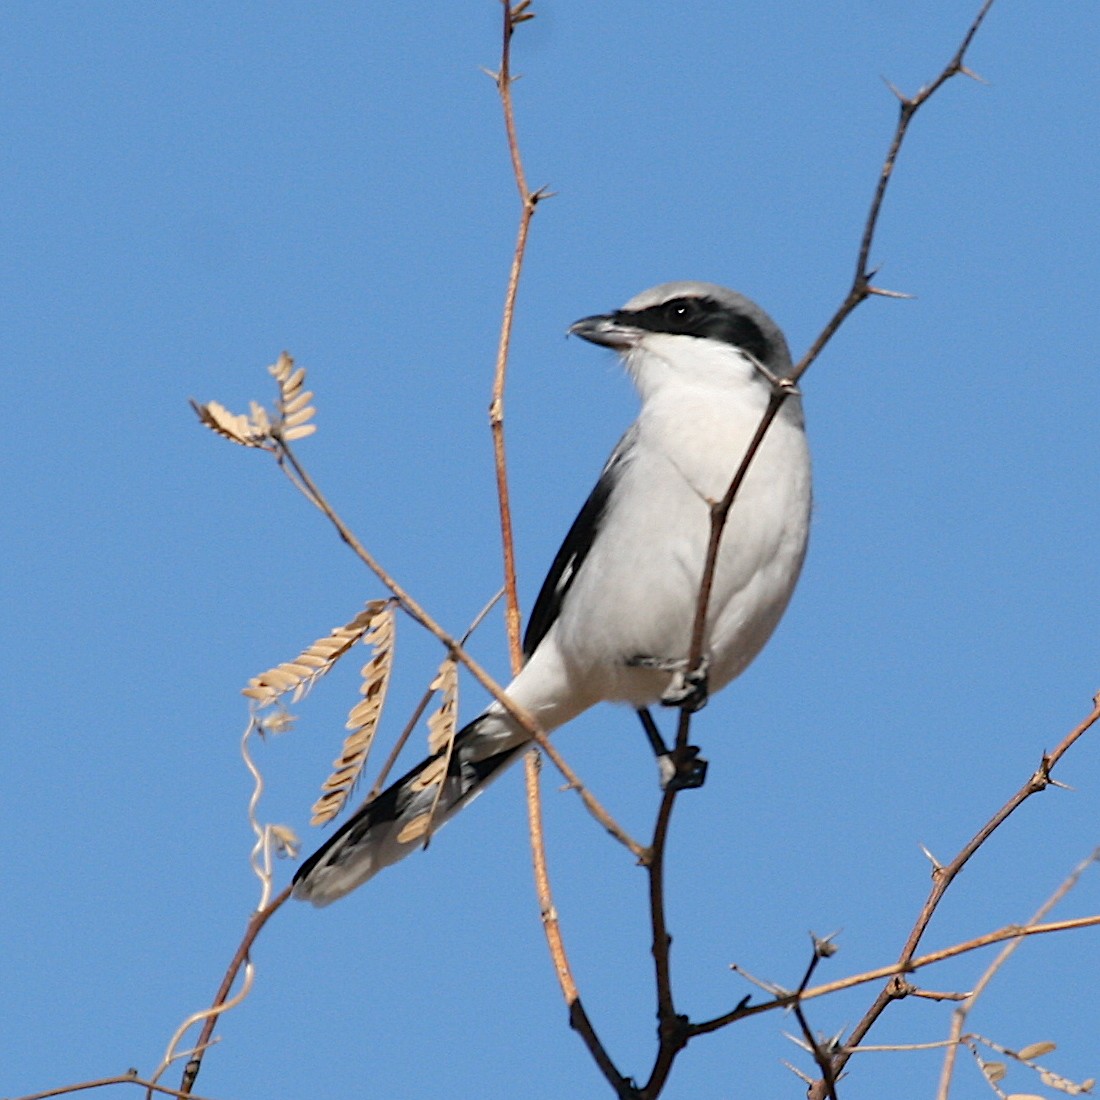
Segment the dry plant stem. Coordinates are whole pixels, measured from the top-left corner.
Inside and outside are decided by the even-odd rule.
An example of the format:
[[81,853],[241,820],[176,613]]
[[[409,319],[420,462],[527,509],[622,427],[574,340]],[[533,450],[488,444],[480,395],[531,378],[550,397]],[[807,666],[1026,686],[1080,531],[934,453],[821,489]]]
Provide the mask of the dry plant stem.
[[143,1079],[135,1073],[128,1073],[87,1081],[13,1098],[10,1100],[46,1100],[53,1097],[122,1084],[133,1084],[146,1089],[147,1091],[172,1097],[189,1097],[193,1100],[204,1100],[192,1094],[180,1091]]
[[370,790],[366,801],[372,801],[381,792],[390,773],[406,743],[418,724],[434,693],[433,689],[428,689],[424,693],[384,762],[375,781]]
[[[381,792],[390,773],[406,743],[419,722],[434,693],[432,688],[425,691],[382,766],[366,800],[371,801]],[[504,593],[504,589],[500,589],[478,614],[462,638],[460,644],[464,646],[481,623]]]
[[[779,379],[754,438],[723,499],[711,505],[711,537],[704,569],[689,653],[689,667],[696,668],[701,657],[707,610],[718,549],[730,508],[751,463],[786,398],[796,391],[797,384],[853,310],[870,295],[903,296],[871,286],[872,271],[867,268],[878,222],[891,176],[910,124],[918,111],[950,78],[961,73],[972,75],[964,63],[966,53],[995,0],[985,0],[953,57],[936,78],[910,98],[899,95],[899,117],[883,164],[864,226],[852,284],[846,297],[808,350],[785,379]],[[678,746],[687,745],[691,714],[685,710],[681,714],[677,740]]]
[[[948,1100],[958,1051],[963,1040],[963,1029],[969,1013],[997,973],[1024,940],[1021,936],[1008,942],[981,976],[973,990],[953,1012],[951,1029],[937,1093],[936,1100]],[[1080,878],[1089,867],[1100,859],[1100,848],[1079,864],[1039,908],[1028,922],[1027,927],[1033,927],[1043,920],[1052,910],[1076,885]]]
[[337,514],[285,442],[280,444],[278,461],[291,480],[314,506],[328,518],[341,538],[398,601],[405,612],[438,640],[504,708],[507,712],[547,755],[565,778],[569,788],[577,792],[587,809],[608,832],[640,859],[646,852],[615,820],[588,790],[554,747],[532,717],[510,699],[502,687],[466,651],[459,641],[445,631],[381,565]]
[[[556,910],[553,903],[546,862],[540,798],[528,796],[527,805],[536,889],[540,907],[540,914],[556,976],[569,1011],[570,1025],[578,1032],[600,1070],[622,1098],[632,1096],[630,1083],[620,1074],[597,1035],[583,1006],[562,940]],[[534,771],[535,789],[537,793],[541,759],[537,752],[527,753],[526,761],[529,771]]]
[[[999,942],[1022,937],[1100,925],[1100,915],[1066,921],[1007,927],[936,952],[917,957],[911,949],[896,963],[796,993],[782,994],[769,1001],[753,1005],[742,1003],[733,1010],[718,1017],[690,1025],[689,1037],[717,1030],[737,1020],[869,983],[910,973],[929,965]],[[1050,783],[1049,773],[1065,754],[1100,718],[1100,693],[1090,714],[1070,732],[1052,752],[1044,755],[1039,769],[1001,808],[947,867],[936,868],[933,890],[910,937],[914,949],[945,889],[967,860],[1002,821],[1025,799]],[[834,1077],[838,1076],[842,1066],[874,1022],[869,1012],[849,1037],[839,1064],[834,1060]],[[876,1001],[887,1003],[902,995],[892,980]]]
[[668,930],[664,902],[664,869],[668,834],[677,794],[676,789],[666,789],[660,803],[648,859],[645,864],[648,878],[652,941],[651,950],[654,962],[658,1028],[658,1049],[649,1078],[639,1093],[641,1100],[653,1100],[660,1095],[670,1073],[675,1059],[690,1038],[688,1017],[676,1013],[672,986],[670,953],[672,938]]
[[[253,943],[268,920],[284,903],[290,896],[294,886],[288,885],[267,907],[254,912],[248,923],[245,934],[232,959],[212,1004],[212,1010],[217,1010],[225,1003],[240,970],[247,960]],[[208,1047],[219,1015],[218,1011],[213,1011],[205,1022],[196,1045],[196,1053],[185,1067],[178,1095],[190,1095],[193,1084],[201,1068],[203,1054]]]
[[[801,993],[793,992],[783,993],[768,1001],[755,1004],[747,1004],[747,999],[730,1012],[706,1021],[688,1024],[688,1039],[718,1030],[739,1020],[777,1010],[786,1010],[796,1004],[835,994],[861,985],[904,974],[1002,942],[1034,935],[1052,934],[1100,926],[1100,913],[1085,917],[1032,925],[1010,925],[964,942],[914,958],[905,963],[895,963],[808,989]],[[845,1059],[857,1051],[846,1044]],[[834,1076],[840,1076],[834,1062]]]
[[[513,172],[522,207],[506,293],[490,407],[490,417],[501,528],[507,633],[513,676],[522,667],[521,623],[507,473],[504,422],[504,396],[514,312],[531,220],[543,193],[529,190],[518,142],[512,96],[511,40],[517,26],[510,0],[502,0],[503,22],[501,65],[495,81],[500,96]],[[525,785],[534,877],[543,928],[554,969],[568,1010],[571,1026],[579,1033],[601,1072],[623,1097],[630,1086],[612,1062],[584,1009],[566,952],[550,884],[543,829],[540,787],[541,758],[536,751],[525,755]]]
[[[836,1093],[835,1079],[831,1066],[831,1057],[828,1051],[821,1048],[810,1027],[800,1000],[796,1000],[792,1008],[803,1036],[804,1041],[814,1060],[822,1074],[822,1080],[826,1087],[829,1100],[838,1100]],[[821,958],[815,938],[815,947],[813,955],[797,991],[799,997],[805,992]]]
[[[688,668],[698,669],[702,660],[706,621],[717,558],[728,516],[750,466],[767,433],[787,398],[797,391],[797,384],[852,311],[871,294],[892,295],[871,285],[868,264],[880,213],[894,167],[910,123],[918,110],[951,76],[967,72],[962,60],[994,0],[986,0],[951,61],[932,82],[910,99],[901,98],[899,118],[880,174],[864,226],[853,281],[848,294],[812,345],[787,378],[777,381],[756,432],[721,501],[711,502],[711,529],[688,654]],[[660,1044],[656,1064],[642,1095],[657,1097],[676,1055],[692,1035],[703,1031],[679,1021],[672,1000],[669,950],[671,941],[664,916],[663,889],[663,864],[668,825],[674,803],[674,791],[665,793],[647,863],[650,880],[650,903],[657,985]],[[680,713],[674,752],[682,760],[690,739],[691,712],[685,707]],[[820,1095],[832,1095],[835,1072],[816,1084]]]
[[[970,858],[1023,802],[1051,784],[1050,773],[1064,755],[1100,718],[1100,695],[1097,695],[1092,712],[1049,754],[1044,754],[1038,768],[1021,787],[989,820],[946,866],[936,867],[933,872],[933,885],[899,958],[897,974],[905,972],[917,949],[930,922],[946,891]],[[838,1075],[850,1056],[851,1050],[859,1044],[888,1005],[908,993],[906,986],[894,978],[883,989],[849,1036],[846,1045],[847,1049],[834,1059],[834,1074]],[[811,1100],[818,1100],[819,1095],[811,1092]]]
[[908,99],[892,88],[899,101],[899,118],[878,181],[865,224],[852,285],[847,297],[792,372],[790,381],[797,383],[847,317],[863,300],[874,294],[897,297],[905,296],[873,287],[870,282],[874,272],[868,269],[872,245],[886,191],[909,126],[919,109],[951,78],[959,74],[975,76],[965,65],[965,56],[995,0],[985,0],[954,55],[937,77]]
[[515,247],[506,292],[489,413],[493,443],[504,561],[504,584],[506,596],[506,623],[513,675],[518,671],[522,661],[520,613],[517,588],[513,532],[509,500],[504,431],[504,396],[511,335],[517,296],[531,220],[542,193],[529,191],[517,138],[512,97],[511,40],[517,26],[510,0],[502,0],[503,23],[501,65],[495,79],[501,101],[512,167],[522,206]]

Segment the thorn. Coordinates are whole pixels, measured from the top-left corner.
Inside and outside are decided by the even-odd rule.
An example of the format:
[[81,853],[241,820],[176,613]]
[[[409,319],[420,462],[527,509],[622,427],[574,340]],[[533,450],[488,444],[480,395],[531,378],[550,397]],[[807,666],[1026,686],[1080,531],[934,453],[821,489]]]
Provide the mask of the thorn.
[[979,74],[976,73],[964,64],[960,64],[958,70],[959,73],[970,78],[983,85],[989,86],[989,82]]
[[783,1065],[800,1079],[804,1083],[809,1087],[812,1087],[814,1083],[813,1079],[790,1063],[784,1060],[781,1064]]
[[873,286],[868,284],[866,288],[868,294],[897,299],[910,300],[914,299],[915,295],[904,292],[890,290]]
[[835,938],[839,935],[841,930],[838,930],[824,937],[819,937],[811,931],[810,934],[814,947],[815,955],[820,958],[829,958],[836,954],[839,949],[838,945],[834,942]]
[[792,991],[781,986],[755,977],[736,963],[730,963],[729,969],[740,975],[752,984],[763,990],[774,998],[778,999],[792,996]]
[[880,77],[887,87],[902,104],[909,104],[909,99],[900,90],[897,86],[884,76]]
[[937,991],[914,988],[910,992],[910,996],[931,1000],[936,1002],[949,1001],[961,1002],[967,1000],[973,995],[973,991]]
[[1065,783],[1053,778],[1048,778],[1048,785],[1072,792],[1076,792],[1077,789]]
[[938,872],[942,870],[943,866],[924,844],[920,844],[919,846],[922,852],[932,865],[934,871]]
[[499,71],[495,71],[483,66],[478,66],[479,70],[489,77],[493,82],[499,86],[501,82],[501,75]]
[[806,1042],[804,1038],[785,1031],[781,1033],[785,1039],[790,1041],[808,1053],[813,1053],[813,1049],[810,1044]]

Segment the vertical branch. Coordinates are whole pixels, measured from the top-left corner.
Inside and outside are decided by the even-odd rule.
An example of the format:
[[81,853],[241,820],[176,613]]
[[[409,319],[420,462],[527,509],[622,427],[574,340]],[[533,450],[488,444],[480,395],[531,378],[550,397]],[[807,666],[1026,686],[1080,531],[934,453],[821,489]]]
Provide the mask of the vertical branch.
[[671,787],[665,790],[659,808],[646,867],[648,877],[652,940],[651,948],[654,964],[658,1027],[658,1049],[650,1076],[640,1093],[647,1100],[653,1100],[660,1095],[670,1073],[676,1056],[690,1038],[689,1019],[676,1013],[672,989],[670,950],[672,938],[668,930],[664,902],[664,860],[669,829],[677,791]]
[[538,203],[546,194],[542,191],[531,192],[528,187],[518,142],[511,89],[514,79],[511,73],[511,40],[517,24],[534,17],[528,9],[530,0],[522,0],[513,8],[507,0],[502,0],[503,26],[501,65],[494,78],[500,96],[513,172],[521,201],[521,213],[505,297],[489,412],[499,506],[503,556],[506,627],[513,675],[522,665],[521,623],[516,576],[513,532],[507,474],[504,426],[504,395],[515,306],[531,221]]
[[[878,179],[861,238],[854,277],[848,293],[814,343],[786,377],[773,379],[772,394],[756,431],[722,499],[711,504],[709,542],[700,584],[687,662],[688,670],[698,670],[703,663],[707,615],[721,541],[734,500],[768,431],[788,397],[798,392],[796,385],[844,321],[867,298],[873,295],[896,297],[905,296],[873,286],[869,260],[886,191],[909,126],[920,107],[952,77],[961,74],[975,76],[964,64],[965,55],[995,0],[985,0],[954,55],[936,78],[908,99],[894,89],[900,103],[898,120]],[[663,895],[663,864],[668,825],[674,803],[674,792],[666,792],[660,809],[649,860],[651,922],[656,973],[660,1043],[657,1061],[644,1095],[655,1098],[676,1054],[693,1034],[690,1025],[675,1014],[671,985],[669,949],[671,941],[665,922]],[[688,751],[692,712],[686,705],[680,712],[673,761],[680,764]],[[830,1095],[841,1066],[835,1066],[836,1072],[815,1083],[811,1091],[815,1096]],[[879,1010],[892,998],[885,992]]]
[[[506,627],[513,675],[522,667],[521,624],[516,577],[514,543],[507,475],[504,423],[504,399],[509,351],[516,301],[531,221],[538,203],[548,195],[544,189],[529,190],[518,141],[512,96],[511,41],[517,25],[534,17],[529,0],[520,0],[513,6],[509,0],[502,0],[503,20],[501,65],[494,77],[501,102],[512,168],[521,203],[517,237],[506,291],[489,414],[499,506],[503,557]],[[596,1034],[581,1001],[566,952],[550,884],[543,831],[540,786],[541,757],[535,751],[525,755],[525,775],[529,830],[535,883],[545,937],[562,994],[569,1009],[571,1026],[580,1034],[601,1072],[622,1098],[633,1096],[633,1085],[619,1073]]]

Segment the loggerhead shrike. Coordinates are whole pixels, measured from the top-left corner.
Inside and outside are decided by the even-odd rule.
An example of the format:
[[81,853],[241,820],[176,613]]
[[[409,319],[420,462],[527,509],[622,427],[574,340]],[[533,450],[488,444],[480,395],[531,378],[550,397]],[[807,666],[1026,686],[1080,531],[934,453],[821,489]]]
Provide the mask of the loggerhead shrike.
[[[569,332],[618,351],[641,396],[640,415],[615,448],[556,556],[534,606],[524,639],[525,664],[506,692],[549,733],[600,701],[626,702],[638,710],[655,747],[660,738],[646,708],[655,703],[701,705],[684,673],[710,530],[709,503],[723,497],[757,430],[775,384],[792,370],[788,346],[779,328],[760,308],[740,294],[706,282],[673,282],[641,293],[615,312],[580,319]],[[811,470],[799,396],[792,392],[768,431],[729,513],[714,576],[705,635],[706,687],[718,691],[746,668],[772,634],[793,592],[806,552],[811,506]],[[296,873],[294,895],[323,906],[339,898],[425,842],[412,823],[433,810],[432,829],[459,811],[531,746],[527,735],[496,701],[457,734],[446,775],[442,776],[444,753],[428,758],[356,812]]]

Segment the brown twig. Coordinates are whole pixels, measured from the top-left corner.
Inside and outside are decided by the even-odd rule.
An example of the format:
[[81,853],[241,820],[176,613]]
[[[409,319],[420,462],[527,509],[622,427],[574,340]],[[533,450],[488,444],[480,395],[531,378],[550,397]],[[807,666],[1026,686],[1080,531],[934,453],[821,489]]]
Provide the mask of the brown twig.
[[[428,688],[422,696],[408,721],[392,747],[375,780],[365,801],[370,803],[381,792],[390,773],[406,743],[419,722],[434,693],[434,688]],[[501,588],[477,615],[459,643],[464,647],[470,637],[503,594]]]
[[[994,0],[985,0],[956,54],[936,79],[910,99],[901,98],[899,119],[882,167],[862,234],[853,281],[849,292],[814,342],[788,376],[776,380],[765,413],[722,499],[711,504],[709,541],[700,586],[686,667],[698,670],[703,658],[707,615],[719,550],[732,505],[769,429],[788,398],[797,393],[798,382],[854,309],[871,295],[904,296],[873,286],[868,264],[885,195],[908,127],[919,108],[953,75],[968,72],[962,60]],[[657,980],[659,1025],[662,1037],[654,1070],[644,1092],[647,1097],[656,1097],[676,1053],[696,1031],[692,1028],[668,1027],[676,1018],[672,1003],[669,948],[671,941],[665,924],[663,894],[663,863],[668,821],[674,804],[673,792],[665,792],[647,864],[650,877],[650,909]],[[680,711],[674,754],[674,764],[683,759],[689,743],[692,712],[686,707]],[[822,1085],[832,1091],[831,1081]]]
[[576,791],[588,810],[610,834],[641,860],[646,850],[626,832],[586,787],[545,735],[533,717],[511,699],[500,684],[474,660],[456,638],[446,632],[368,550],[329,503],[285,441],[279,445],[278,459],[280,466],[293,474],[292,481],[313,505],[326,516],[340,537],[393,595],[406,613],[437,639],[470,673],[474,678],[505,710],[548,756],[566,780],[567,787]]
[[[751,1005],[744,1001],[731,1011],[715,1018],[690,1025],[691,1036],[711,1032],[743,1018],[790,1005],[796,999],[804,1001],[886,978],[891,980],[883,994],[894,989],[894,979],[936,962],[1011,938],[1100,924],[1100,915],[1067,922],[1002,929],[940,951],[917,957],[910,952],[895,963],[805,991],[800,995],[782,992],[767,1002]],[[1040,773],[1045,774],[1049,784],[1049,772],[1081,736],[1100,719],[1100,694],[1097,694],[1092,712],[1063,739],[1053,752],[1044,755]],[[955,868],[952,878],[975,849],[978,838],[986,839],[991,831],[988,823],[950,864],[936,870],[937,882],[932,891],[942,893],[938,877]],[[844,1063],[872,1024],[869,1011],[858,1028],[849,1035],[842,1058]],[[1035,780],[1034,775],[989,821],[1000,823],[1006,818],[1006,807],[1020,805],[1020,793],[1031,788]],[[931,915],[927,902],[917,926],[923,929]],[[898,998],[900,991],[887,996],[887,1003]],[[839,1076],[841,1067],[834,1062],[834,1076]]]
[[[504,427],[504,396],[514,312],[531,221],[538,203],[546,194],[545,190],[531,191],[528,186],[518,139],[512,95],[511,42],[517,24],[532,15],[527,1],[513,6],[509,0],[502,0],[503,26],[500,70],[494,77],[500,97],[513,173],[521,203],[520,220],[506,292],[490,408],[490,423],[494,452],[494,465],[498,495],[502,543],[507,633],[513,676],[522,668],[521,617],[518,598],[513,531],[509,498]],[[571,1026],[579,1033],[601,1072],[622,1097],[631,1086],[616,1068],[596,1032],[583,1006],[568,958],[551,889],[543,829],[540,786],[541,758],[536,751],[525,755],[525,785],[534,878],[544,934],[561,991],[568,1008]]]
[[[1001,807],[947,865],[934,867],[933,886],[909,935],[898,961],[898,974],[906,972],[906,966],[912,960],[928,926],[946,891],[972,856],[1022,803],[1051,784],[1050,772],[1066,753],[1100,718],[1100,694],[1097,694],[1092,711],[1079,725],[1069,732],[1052,752],[1043,755],[1039,766],[1023,785]],[[851,1048],[857,1047],[888,1005],[906,995],[907,990],[893,980],[888,982],[848,1037],[845,1052],[840,1053],[834,1061],[834,1072],[838,1075],[850,1056]],[[818,1100],[818,1096],[811,1092],[811,1100]]]
[[134,1072],[126,1073],[77,1083],[18,1097],[11,1098],[11,1100],[43,1100],[72,1093],[122,1084],[133,1084],[146,1089],[147,1091],[173,1097],[188,1097],[192,1100],[204,1100],[194,1094],[173,1089],[142,1078]]
[[513,532],[509,498],[504,431],[504,398],[511,337],[517,296],[531,221],[538,203],[548,194],[543,188],[532,192],[528,186],[519,146],[512,98],[511,41],[517,24],[534,16],[528,9],[530,0],[524,0],[513,6],[509,0],[502,0],[503,26],[500,70],[492,75],[500,97],[513,173],[521,202],[521,213],[506,292],[489,412],[500,515],[506,599],[506,623],[513,673],[517,672],[522,662],[521,633],[521,617],[518,599]]
[[[818,1042],[811,1029],[804,1011],[801,999],[797,999],[792,1008],[801,1030],[806,1049],[810,1052],[822,1075],[822,1079],[826,1086],[829,1100],[837,1100],[836,1089],[836,1079],[831,1069],[832,1045],[824,1047]],[[828,957],[835,953],[836,948],[828,938],[821,939],[813,935],[813,954],[796,992],[799,998],[805,991],[822,958]]]
[[[772,1011],[789,1009],[795,1004],[828,996],[869,983],[914,972],[931,965],[1005,941],[1036,935],[1044,935],[1100,926],[1100,913],[1090,916],[1032,925],[1010,925],[946,948],[913,958],[905,963],[897,962],[807,989],[801,993],[793,992],[781,993],[768,1001],[752,1004],[745,998],[734,1010],[717,1017],[688,1025],[688,1039],[718,1030],[740,1020]],[[845,1045],[845,1062],[854,1051],[849,1040]],[[839,1077],[839,1071],[834,1062],[834,1075]]]
[[241,968],[247,960],[253,943],[266,923],[290,896],[293,888],[292,883],[275,897],[268,906],[255,912],[250,919],[243,938],[232,959],[212,1004],[197,1043],[194,1054],[185,1067],[178,1095],[188,1096],[200,1070],[205,1051],[208,1047],[218,1018]]
[[676,1013],[671,974],[671,936],[668,930],[664,901],[664,869],[668,834],[677,793],[673,786],[665,790],[659,807],[648,859],[645,864],[648,880],[651,927],[651,950],[654,963],[657,1019],[658,1023],[658,1047],[650,1075],[640,1092],[644,1100],[655,1100],[660,1094],[671,1071],[675,1058],[688,1041],[688,1018]]
[[791,373],[791,382],[797,383],[852,311],[869,296],[905,297],[905,295],[875,287],[870,283],[876,271],[869,268],[870,255],[884,198],[909,126],[919,109],[951,78],[961,74],[975,77],[965,64],[966,54],[995,0],[985,0],[981,8],[969,27],[953,57],[935,79],[908,99],[891,86],[899,101],[899,117],[877,183],[864,228],[851,289],[844,301]]
[[[1022,936],[1009,941],[985,970],[972,991],[962,1001],[952,1014],[952,1023],[946,1053],[935,1100],[948,1100],[958,1051],[963,1040],[963,1029],[970,1011],[998,972],[1024,940]],[[1033,927],[1041,922],[1074,887],[1088,868],[1100,860],[1100,849],[1096,849],[1084,860],[1077,865],[1053,893],[1043,903],[1028,922],[1026,927]]]

